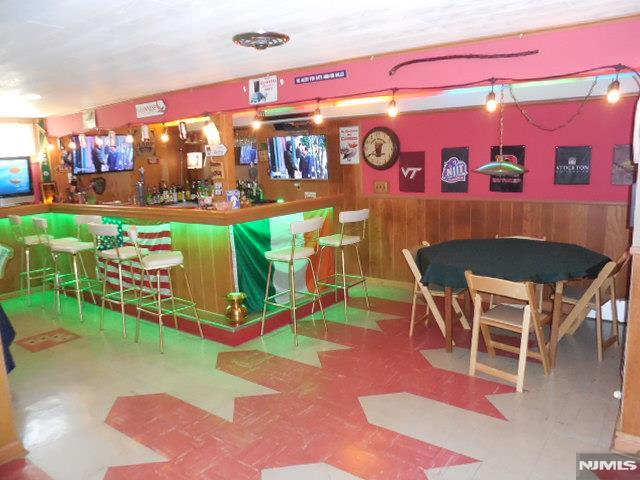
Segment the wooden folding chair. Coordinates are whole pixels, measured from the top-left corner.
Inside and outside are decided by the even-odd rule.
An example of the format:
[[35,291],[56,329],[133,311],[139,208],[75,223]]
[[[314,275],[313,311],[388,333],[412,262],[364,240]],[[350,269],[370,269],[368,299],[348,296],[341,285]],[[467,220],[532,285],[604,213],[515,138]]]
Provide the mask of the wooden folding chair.
[[[425,326],[430,318],[428,317],[430,309],[443,335],[446,338],[445,324],[442,316],[435,302],[433,297],[444,297],[445,293],[444,287],[433,284],[426,286],[421,283],[422,275],[419,270],[416,261],[417,252],[419,248],[430,246],[427,241],[422,241],[422,245],[411,249],[403,249],[402,252],[414,277],[414,282],[411,317],[409,336],[413,335],[415,321],[417,302],[417,298],[421,293],[426,303],[426,313],[421,319],[425,319]],[[464,329],[470,329],[468,321],[458,301],[457,297],[465,293],[465,288],[452,289],[452,307],[457,314]]]
[[[604,351],[611,345],[619,346],[619,334],[618,315],[616,299],[615,279],[631,256],[626,250],[615,262],[608,263],[589,287],[585,288],[575,285],[567,285],[564,289],[562,302],[573,306],[570,316],[575,310],[575,319],[567,317],[572,323],[568,325],[567,333],[572,335],[582,324],[586,318],[589,310],[593,309],[596,313],[596,339],[598,360],[602,362]],[[611,335],[605,340],[602,317],[602,305],[611,300],[612,320]]]
[[[471,348],[469,374],[475,376],[476,370],[515,383],[518,393],[523,391],[524,378],[527,356],[541,361],[545,374],[549,374],[549,358],[542,326],[541,314],[537,305],[534,284],[529,282],[517,282],[474,275],[470,270],[465,273],[474,304],[474,311]],[[489,354],[493,358],[497,349],[519,354],[517,375],[490,366],[477,361],[478,344],[481,331]],[[520,348],[497,341],[491,338],[490,328],[496,328],[521,334]],[[517,305],[499,304],[484,310],[481,293],[491,294],[527,302],[523,305]],[[533,328],[538,346],[538,352],[530,351],[528,345],[531,326]]]

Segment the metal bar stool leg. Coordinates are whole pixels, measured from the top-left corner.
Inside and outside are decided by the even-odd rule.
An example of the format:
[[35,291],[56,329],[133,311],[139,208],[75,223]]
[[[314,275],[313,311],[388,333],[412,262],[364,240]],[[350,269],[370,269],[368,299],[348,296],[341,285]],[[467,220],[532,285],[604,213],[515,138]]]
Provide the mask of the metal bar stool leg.
[[296,305],[295,279],[295,273],[294,264],[292,260],[289,264],[289,275],[291,298],[291,313],[293,325],[293,329],[294,335],[295,345],[298,346],[297,326]]
[[[321,267],[322,263],[322,259],[323,253],[325,246],[321,246],[319,252],[319,256],[317,272],[318,272],[318,278],[320,275]],[[312,303],[312,308],[311,313],[314,314],[315,310],[315,302]],[[316,283],[316,288],[318,291],[317,285]]]
[[370,309],[370,303],[367,286],[366,278],[364,275],[358,246],[356,243],[355,248],[358,266],[359,268],[360,274],[363,280],[363,287],[365,295],[365,298],[367,309]]
[[169,287],[171,291],[171,300],[172,308],[173,312],[174,326],[177,331],[178,327],[178,323],[175,303],[174,294],[171,276],[171,270],[166,270],[169,281]]
[[180,265],[181,270],[182,270],[189,297],[189,300],[193,303],[194,315],[196,319],[199,331],[201,338],[204,338],[202,327],[200,319],[190,285],[190,284],[184,265]]
[[261,323],[261,337],[264,333],[264,329],[266,317],[267,303],[268,296],[272,273],[273,266],[273,262],[269,261],[268,273],[265,291],[263,310],[262,314]]
[[348,292],[346,276],[345,259],[344,248],[340,246],[341,262],[342,272],[343,286],[342,288],[344,296],[344,309],[345,321],[348,320]]
[[25,248],[26,272],[27,295],[28,299],[28,305],[30,306],[32,302],[31,301],[31,273],[30,252],[30,248],[26,247],[28,248]]
[[[140,333],[141,313],[141,309],[142,299],[144,292],[143,284],[145,277],[146,271],[141,270],[140,279],[140,285],[138,299],[137,308],[135,336],[134,339],[135,343],[139,342]],[[147,282],[149,285],[149,289],[151,293],[153,287],[149,278],[147,276]]]
[[54,289],[55,293],[54,302],[56,307],[56,311],[59,315],[61,312],[61,308],[60,289],[61,291],[58,258],[56,254],[52,254],[52,259],[54,266]]
[[124,288],[122,270],[122,262],[118,261],[117,263],[118,265],[119,287],[120,299],[120,303],[122,322],[122,328],[123,328],[122,332],[123,338],[127,338],[126,329],[126,318],[125,313],[124,292]]
[[72,261],[74,276],[74,280],[76,291],[76,296],[78,304],[80,318],[80,322],[84,322],[83,311],[83,301],[82,296],[80,279],[78,263],[78,259],[76,254],[72,254]]
[[106,300],[105,300],[107,284],[107,278],[108,260],[104,259],[103,262],[103,271],[102,292],[101,305],[100,328],[99,326],[100,331],[104,330],[104,312]]
[[324,323],[325,331],[327,330],[327,326],[325,314],[319,292],[318,281],[315,270],[311,261],[308,257],[307,260],[311,269],[312,275],[314,281],[315,291],[317,298],[312,302],[312,306],[314,306],[316,300],[320,307],[323,323]]
[[[87,281],[89,284],[89,277],[81,253],[78,253],[77,256],[78,256],[84,277]],[[94,294],[91,288],[88,288],[90,295],[92,299],[92,303],[97,306],[97,302]]]
[[159,329],[159,336],[160,352],[164,354],[164,337],[162,315],[162,306],[160,276],[160,270],[156,270],[157,278],[157,296],[158,310],[157,315],[158,313]]

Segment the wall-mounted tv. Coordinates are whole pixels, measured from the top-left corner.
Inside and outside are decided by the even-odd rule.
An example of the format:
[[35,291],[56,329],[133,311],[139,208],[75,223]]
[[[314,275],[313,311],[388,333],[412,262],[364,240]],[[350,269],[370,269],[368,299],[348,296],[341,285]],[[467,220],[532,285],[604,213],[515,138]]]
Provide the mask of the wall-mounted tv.
[[71,158],[64,160],[70,163],[72,162],[73,172],[75,175],[84,174],[103,173],[129,171],[133,170],[134,166],[134,146],[126,141],[126,135],[116,135],[116,145],[111,147],[108,136],[100,136],[101,141],[98,146],[95,140],[97,136],[86,136],[86,146],[81,148],[78,138],[73,138],[77,146],[76,150],[68,153]]
[[8,197],[33,196],[33,190],[30,161],[30,157],[26,156],[24,157],[14,157],[0,158],[0,197]]
[[299,136],[283,136],[273,137],[268,140],[268,152],[270,168],[270,175],[272,179],[305,179],[328,180],[328,165],[327,144],[325,135],[301,135]]

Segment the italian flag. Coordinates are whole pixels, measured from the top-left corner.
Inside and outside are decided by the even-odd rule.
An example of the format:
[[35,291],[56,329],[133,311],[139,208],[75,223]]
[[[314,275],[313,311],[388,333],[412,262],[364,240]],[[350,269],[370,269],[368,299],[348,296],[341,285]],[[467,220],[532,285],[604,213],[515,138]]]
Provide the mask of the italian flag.
[[[290,248],[292,239],[289,226],[291,222],[309,219],[324,215],[325,219],[320,236],[332,234],[333,209],[329,208],[265,219],[234,225],[231,230],[233,238],[232,243],[238,290],[247,294],[246,305],[251,312],[262,311],[269,264],[264,255],[266,251],[284,248]],[[269,296],[289,290],[288,264],[283,262],[275,262],[269,289]],[[305,260],[298,260],[294,262],[295,268],[295,284],[297,292],[315,292],[312,274]],[[333,249],[325,248],[318,278],[325,278],[333,268]],[[299,239],[298,246],[315,246],[312,234],[303,239]],[[279,303],[289,303],[290,299],[287,294],[276,298]],[[318,275],[318,258],[315,254],[311,259]]]

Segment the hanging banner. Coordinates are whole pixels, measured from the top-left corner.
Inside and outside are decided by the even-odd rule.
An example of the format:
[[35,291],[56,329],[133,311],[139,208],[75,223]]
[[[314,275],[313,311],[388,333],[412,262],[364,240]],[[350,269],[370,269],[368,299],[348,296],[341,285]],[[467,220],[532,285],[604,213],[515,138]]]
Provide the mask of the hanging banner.
[[585,185],[590,183],[591,146],[561,146],[556,148],[555,165],[555,176],[554,183],[568,185]]
[[401,152],[399,158],[399,190],[402,192],[425,192],[425,152]]
[[[499,192],[506,192],[515,193],[523,191],[523,174],[515,176],[508,176],[504,177],[494,176],[490,176],[490,191]],[[525,156],[525,146],[502,146],[502,160],[518,164],[524,166]],[[500,146],[491,146],[490,158],[493,163],[500,160]]]
[[346,68],[341,70],[333,71],[307,75],[295,77],[294,82],[296,85],[312,83],[322,81],[341,79],[346,78],[347,74]]
[[454,147],[452,148],[443,148],[441,156],[441,192],[467,192],[469,183],[469,147]]
[[278,101],[278,81],[277,76],[272,75],[254,79],[250,79],[248,83],[249,103],[254,105]]
[[613,152],[613,159],[611,181],[612,185],[632,185],[635,176],[636,168],[636,164],[632,161],[631,154],[631,145],[615,145]]
[[355,126],[339,127],[340,155],[340,164],[345,165],[355,165],[360,163],[360,145],[359,128],[356,124]]

